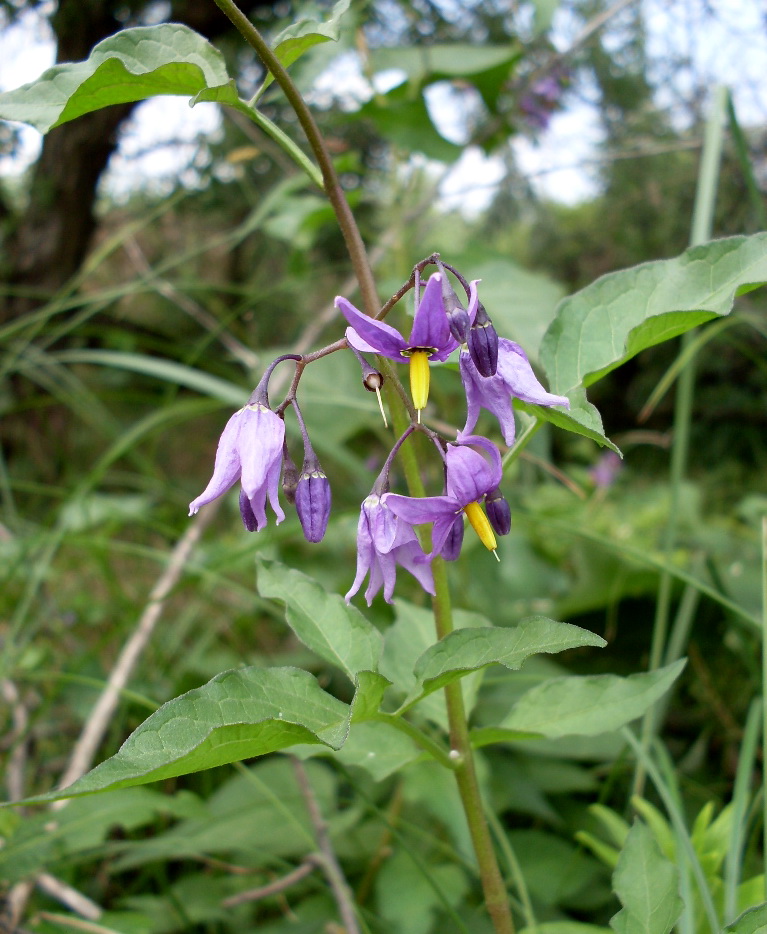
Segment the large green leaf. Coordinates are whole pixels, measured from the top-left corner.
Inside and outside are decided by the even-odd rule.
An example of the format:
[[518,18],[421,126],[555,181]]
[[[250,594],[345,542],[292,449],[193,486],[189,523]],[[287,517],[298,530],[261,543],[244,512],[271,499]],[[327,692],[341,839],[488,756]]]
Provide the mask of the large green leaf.
[[641,821],[637,821],[630,831],[613,876],[613,887],[624,907],[611,919],[610,924],[618,934],[668,934],[681,914],[683,905],[678,893],[679,880],[677,867],[661,853],[652,833]]
[[767,282],[767,232],[713,241],[690,249],[674,259],[652,262],[604,276],[577,293],[563,300],[542,342],[540,358],[547,374],[552,392],[566,394],[576,388],[589,385],[644,349],[671,338],[716,317],[728,314],[736,297]]
[[406,702],[408,706],[449,683],[492,664],[500,664],[510,669],[518,669],[530,655],[545,653],[550,654],[581,646],[605,646],[605,640],[590,632],[570,624],[556,622],[541,616],[523,619],[517,626],[508,628],[486,627],[456,630],[426,650],[415,663],[416,687]]
[[613,675],[577,676],[553,679],[535,687],[522,696],[499,726],[504,729],[532,732],[553,738],[569,735],[593,735],[614,730],[640,716],[669,689],[684,667],[685,659],[651,672],[638,673],[625,678]]
[[767,902],[763,904],[750,908],[742,913],[736,920],[726,926],[723,930],[728,934],[762,934],[767,928]]
[[[286,69],[316,44],[330,41],[338,41],[342,18],[349,8],[350,0],[337,0],[327,21],[319,21],[308,16],[303,16],[286,28],[275,38],[273,52]],[[275,79],[268,73],[256,96],[257,100]]]
[[182,24],[167,23],[153,26],[127,29],[98,43],[84,62],[58,64],[49,69],[37,80],[14,90],[0,94],[0,118],[28,123],[43,133],[84,114],[114,104],[138,101],[157,95],[179,95],[192,97],[205,88],[229,84],[229,77],[222,54],[203,37]]
[[324,691],[310,673],[294,668],[264,669],[252,667],[223,672],[206,684],[166,703],[136,729],[114,756],[99,765],[66,789],[34,800],[47,800],[143,784],[277,751],[298,743],[317,743],[340,749],[348,733],[350,708]]
[[346,604],[342,597],[328,593],[316,582],[300,572],[275,562],[258,559],[257,587],[261,597],[280,600],[285,605],[287,622],[301,641],[323,659],[340,668],[354,682],[360,671],[376,671],[382,648],[382,636],[368,621],[356,607]]

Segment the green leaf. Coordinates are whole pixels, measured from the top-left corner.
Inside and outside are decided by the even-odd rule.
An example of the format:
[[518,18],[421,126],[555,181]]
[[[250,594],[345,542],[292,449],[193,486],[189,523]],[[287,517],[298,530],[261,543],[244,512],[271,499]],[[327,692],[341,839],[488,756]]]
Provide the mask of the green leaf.
[[668,934],[681,914],[683,905],[678,893],[678,869],[662,855],[650,830],[640,821],[636,821],[630,832],[613,876],[613,887],[624,907],[611,919],[610,924],[618,934]]
[[[337,0],[327,21],[319,21],[307,16],[302,17],[278,34],[273,43],[273,52],[286,69],[311,48],[320,43],[339,40],[342,17],[350,7],[350,0]],[[258,100],[274,80],[272,73],[268,73],[254,100]]]
[[568,921],[557,921],[538,924],[533,928],[525,927],[518,934],[608,934],[611,929],[585,923]]
[[[464,872],[457,865],[429,863],[427,872],[419,872],[409,854],[398,848],[392,856],[385,861],[376,879],[376,890],[380,913],[386,931],[398,934],[428,934],[435,929],[435,916],[445,902],[453,906],[458,905],[468,889],[468,881]],[[441,928],[456,930],[452,925],[442,924]]]
[[587,401],[585,389],[574,389],[569,392],[570,408],[566,409],[559,407],[545,407],[526,403],[516,398],[512,399],[514,407],[544,421],[548,421],[557,427],[586,437],[620,454],[620,450],[605,436],[601,417],[596,407]]
[[160,94],[193,96],[203,89],[228,83],[229,77],[222,54],[201,35],[181,24],[167,23],[152,26],[127,29],[98,43],[86,61],[56,65],[48,70],[36,81],[0,95],[0,118],[28,123],[43,133],[85,114],[113,104],[137,101]]
[[[347,741],[340,750],[330,753],[330,757],[339,761],[345,765],[362,768],[376,781],[381,781],[400,770],[423,755],[423,751],[409,737],[386,722],[353,723]],[[323,749],[321,755],[329,751]]]
[[402,47],[384,47],[374,50],[371,55],[373,69],[377,72],[395,69],[405,71],[408,81],[419,86],[426,82],[477,75],[505,64],[511,66],[519,56],[519,47],[515,45],[491,45],[460,43],[437,43],[430,45],[414,45]]
[[407,706],[454,681],[491,664],[500,664],[512,670],[518,669],[530,655],[545,653],[550,654],[581,646],[606,646],[605,639],[571,624],[555,622],[540,615],[522,620],[517,626],[508,628],[488,627],[456,630],[425,651],[415,663],[416,688],[406,702]]
[[382,636],[354,606],[347,605],[342,597],[328,593],[316,582],[299,571],[259,558],[257,582],[258,591],[262,597],[281,601],[286,606],[286,620],[298,638],[309,648],[326,661],[340,668],[354,682],[358,671],[376,671],[382,648]]
[[355,680],[356,691],[351,706],[351,723],[357,723],[374,718],[380,708],[384,693],[391,683],[388,679],[373,671],[360,671]]
[[32,800],[44,801],[143,784],[277,751],[298,743],[319,743],[337,749],[343,744],[349,729],[349,707],[325,692],[308,672],[293,668],[264,669],[252,667],[223,672],[206,684],[166,703],[133,732],[117,753],[67,788]]
[[723,929],[730,934],[760,934],[767,929],[767,902],[763,904],[750,908],[744,912],[734,921]]
[[640,716],[669,689],[686,664],[683,659],[665,667],[651,672],[633,674],[627,678],[611,675],[557,678],[540,684],[523,695],[500,725],[506,729],[535,732],[547,737],[558,737],[575,734],[582,735],[593,735],[614,730]]
[[604,276],[563,302],[542,343],[540,358],[549,379],[551,392],[567,394],[575,388],[588,386],[644,349],[671,338],[716,317],[730,313],[735,297],[767,283],[767,232],[713,241],[687,250],[677,258],[649,263]]
[[[396,602],[396,622],[387,629],[384,639],[384,648],[378,670],[393,683],[393,691],[403,698],[416,688],[416,680],[413,670],[414,661],[434,643],[434,619],[431,611],[399,599]],[[417,714],[434,722],[447,729],[447,715],[444,697],[435,693],[424,700],[418,707]],[[471,627],[486,627],[490,624],[483,616],[458,609],[453,615],[454,626],[458,630]],[[479,672],[464,679],[462,685],[465,705],[468,713],[473,709],[482,674]]]

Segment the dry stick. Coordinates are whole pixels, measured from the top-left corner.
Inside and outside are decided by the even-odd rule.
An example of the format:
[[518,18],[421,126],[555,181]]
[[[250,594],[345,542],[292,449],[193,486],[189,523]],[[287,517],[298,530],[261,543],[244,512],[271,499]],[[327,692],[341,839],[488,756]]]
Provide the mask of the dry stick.
[[282,892],[309,876],[320,864],[314,855],[309,855],[296,869],[273,882],[255,889],[248,890],[229,897],[221,902],[222,907],[228,908],[237,906],[241,904],[260,900]]
[[[154,587],[136,628],[124,645],[110,674],[106,685],[87,721],[75,746],[68,765],[60,782],[60,787],[65,788],[85,773],[91,766],[97,749],[108,727],[117,705],[120,694],[126,686],[136,663],[147,644],[164,608],[164,602],[181,577],[192,551],[197,544],[205,527],[209,524],[217,510],[218,504],[212,505],[190,525],[174,547],[165,570]],[[66,799],[53,802],[52,809],[57,810],[66,805]]]
[[2,698],[11,706],[12,731],[7,741],[12,750],[8,761],[6,773],[6,785],[10,800],[18,800],[24,797],[24,771],[26,763],[28,715],[17,688],[13,682],[7,679],[2,682]]
[[41,873],[36,879],[36,885],[43,891],[82,917],[92,921],[98,921],[103,913],[103,909],[96,903],[69,885],[47,873]]
[[295,758],[291,758],[298,785],[304,799],[320,852],[315,856],[326,877],[331,889],[347,934],[360,934],[354,907],[353,894],[333,850],[326,823],[322,815],[303,763]]

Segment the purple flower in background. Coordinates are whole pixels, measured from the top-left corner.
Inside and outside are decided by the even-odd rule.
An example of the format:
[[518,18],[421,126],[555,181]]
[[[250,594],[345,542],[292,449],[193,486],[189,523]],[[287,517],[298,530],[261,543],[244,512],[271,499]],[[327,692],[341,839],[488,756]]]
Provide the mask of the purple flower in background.
[[[502,474],[501,458],[498,449],[487,439],[476,436],[461,436],[458,443],[449,445],[446,455],[446,493],[441,496],[418,498],[388,493],[382,499],[391,511],[411,525],[433,522],[432,539],[432,552],[427,558],[442,554],[447,544],[452,560],[454,548],[449,542],[458,516],[464,512],[482,541],[491,551],[496,549],[495,538],[489,523],[479,504],[480,500],[499,486]],[[479,446],[490,454],[490,461],[474,449],[468,445]]]
[[553,112],[559,107],[563,91],[568,82],[567,74],[557,73],[540,78],[533,83],[529,89],[520,99],[519,106],[531,127],[541,131],[547,129]]
[[230,417],[219,440],[212,477],[203,493],[190,503],[189,516],[196,514],[201,506],[207,504],[227,492],[239,479],[241,483],[240,508],[244,526],[250,531],[261,530],[267,523],[265,509],[267,497],[279,524],[285,517],[278,500],[278,490],[282,460],[285,429],[283,420],[263,403],[248,404]]
[[591,477],[596,487],[603,489],[607,488],[614,483],[623,466],[620,456],[612,450],[608,450],[602,454],[599,460],[589,471]]
[[462,350],[459,357],[460,371],[467,398],[467,418],[463,433],[472,432],[478,419],[480,407],[484,407],[497,417],[506,445],[513,445],[515,435],[515,425],[511,399],[515,397],[527,403],[545,406],[561,405],[568,408],[570,404],[566,397],[548,393],[537,379],[525,353],[519,345],[505,338],[499,338],[497,371],[494,376],[484,377],[478,371],[470,354]]
[[397,564],[401,565],[415,577],[427,593],[435,594],[431,568],[427,562],[412,526],[391,512],[377,493],[373,492],[363,501],[358,526],[357,555],[357,569],[355,579],[345,598],[348,604],[353,595],[357,593],[365,577],[369,573],[369,583],[364,595],[369,607],[377,592],[383,587],[385,601],[391,603],[395,584]]

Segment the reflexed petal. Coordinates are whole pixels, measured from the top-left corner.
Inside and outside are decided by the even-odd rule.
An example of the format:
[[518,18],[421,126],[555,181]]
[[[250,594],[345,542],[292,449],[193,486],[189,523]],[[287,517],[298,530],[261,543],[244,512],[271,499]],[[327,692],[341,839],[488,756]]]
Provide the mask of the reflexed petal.
[[244,423],[242,417],[245,410],[240,410],[230,417],[219,439],[216,455],[213,475],[203,493],[190,503],[189,512],[190,516],[197,513],[200,506],[207,504],[229,490],[236,482],[240,478],[241,468],[240,456],[238,452],[238,439],[240,428]]
[[369,533],[372,545],[376,552],[383,554],[390,552],[398,543],[397,538],[399,523],[396,516],[381,502],[381,498],[376,495],[371,495],[363,503],[362,508],[367,518]]
[[[408,344],[397,330],[384,322],[375,320],[359,311],[345,298],[338,296],[335,303],[365,347],[360,347],[351,341],[349,342],[359,350],[378,353],[396,360],[403,361],[401,351],[408,349]],[[347,340],[349,336],[347,331]]]
[[345,600],[348,604],[352,598],[358,591],[365,577],[375,560],[375,551],[373,546],[368,517],[363,504],[358,523],[357,548],[357,560],[356,575],[351,587],[345,596]]
[[399,494],[387,493],[382,499],[385,504],[393,513],[411,525],[434,522],[446,516],[450,516],[454,520],[456,514],[463,506],[450,496],[425,497],[421,498],[404,496]]
[[239,496],[239,505],[243,523],[247,531],[258,531],[258,523],[249,501],[245,493],[241,489]]
[[438,352],[442,351],[449,347],[451,352],[458,346],[458,342],[451,335],[449,325],[442,298],[441,283],[441,277],[440,273],[434,273],[428,281],[415,314],[412,330],[408,344],[412,348],[433,348]]
[[467,396],[467,419],[462,434],[472,431],[476,425],[480,406],[491,412],[498,420],[505,443],[511,447],[515,437],[515,425],[510,390],[500,374],[500,356],[496,376],[481,377],[469,353],[461,352],[459,361],[461,376]]
[[243,409],[243,414],[246,418],[241,427],[238,442],[238,447],[242,468],[242,486],[251,502],[257,494],[266,497],[267,478],[272,481],[274,464],[278,464],[277,473],[279,479],[285,431],[284,420],[263,405],[257,404]]
[[509,392],[514,396],[528,403],[546,406],[561,405],[569,408],[569,400],[565,397],[552,394],[546,391],[536,377],[526,355],[520,346],[514,342],[500,337],[497,376],[502,378]]
[[401,546],[396,549],[394,554],[397,562],[414,576],[424,590],[433,596],[435,592],[431,564],[425,560],[425,556],[417,540]]
[[455,520],[450,530],[440,553],[443,558],[447,561],[454,561],[459,557],[464,536],[464,520],[462,512]]

